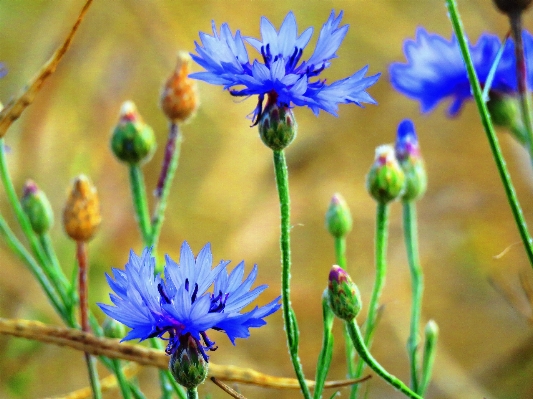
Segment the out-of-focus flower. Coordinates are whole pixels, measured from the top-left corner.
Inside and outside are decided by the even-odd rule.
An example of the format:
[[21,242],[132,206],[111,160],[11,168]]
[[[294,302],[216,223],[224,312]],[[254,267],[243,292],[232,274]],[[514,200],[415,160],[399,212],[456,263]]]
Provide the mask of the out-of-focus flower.
[[[393,63],[390,67],[390,77],[393,87],[403,94],[420,102],[422,112],[429,112],[441,101],[450,97],[452,101],[448,111],[451,116],[456,115],[460,110],[465,100],[472,98],[471,88],[456,36],[448,40],[436,34],[429,33],[423,28],[417,28],[415,40],[407,39],[403,48],[408,63]],[[482,85],[486,83],[491,69],[501,45],[500,39],[495,35],[483,34],[475,45],[468,45],[477,75]],[[496,68],[490,91],[500,95],[516,93],[517,89],[514,49],[514,44],[513,40],[507,40],[501,59]],[[526,55],[533,56],[533,36],[524,30],[523,37]],[[530,86],[533,81],[533,68],[529,67],[527,73]]]
[[7,73],[7,69],[5,68],[4,64],[0,62],[0,78],[4,77]]
[[[248,338],[250,327],[259,327],[267,323],[262,319],[279,309],[279,297],[268,304],[251,310],[245,313],[239,312],[267,288],[265,284],[250,290],[257,276],[257,265],[244,280],[244,262],[239,263],[230,274],[225,270],[230,261],[222,261],[213,269],[210,245],[206,245],[195,258],[188,244],[184,242],[181,248],[179,264],[166,255],[165,280],[155,273],[155,261],[149,248],[145,249],[140,257],[132,251],[124,270],[113,269],[113,279],[107,274],[107,280],[114,293],[109,296],[115,306],[99,304],[100,308],[109,316],[131,328],[131,330],[122,340],[143,339],[158,337],[168,340],[167,353],[173,356],[182,341],[187,341],[188,335],[194,339],[205,360],[207,360],[206,350],[216,350],[215,343],[209,339],[206,331],[212,329],[225,332],[234,345],[236,338]],[[212,293],[207,291],[211,286],[215,286]]]
[[[294,14],[289,11],[278,32],[267,18],[261,17],[261,30],[262,40],[249,37],[243,38],[239,30],[233,35],[227,23],[222,24],[219,34],[213,21],[213,36],[200,32],[201,45],[196,43],[196,54],[191,54],[194,61],[204,68],[205,72],[192,73],[191,77],[213,84],[221,85],[234,96],[244,96],[259,95],[258,104],[253,113],[253,121],[258,123],[263,111],[263,102],[267,94],[267,105],[276,104],[280,107],[307,106],[317,115],[321,109],[336,116],[339,103],[354,103],[360,106],[364,103],[376,103],[365,90],[376,82],[380,74],[364,77],[368,67],[366,66],[351,76],[328,85],[325,80],[318,79],[318,75],[329,66],[348,30],[348,25],[339,27],[343,15],[341,11],[337,17],[333,11],[321,29],[314,52],[307,61],[301,61],[302,54],[312,35],[314,28],[308,28],[299,36]],[[261,53],[263,62],[256,60],[250,63],[245,45],[245,41]]]

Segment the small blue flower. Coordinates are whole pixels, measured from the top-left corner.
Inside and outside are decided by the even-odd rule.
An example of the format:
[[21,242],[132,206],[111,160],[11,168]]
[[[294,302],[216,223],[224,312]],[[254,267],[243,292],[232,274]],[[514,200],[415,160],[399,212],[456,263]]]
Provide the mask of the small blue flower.
[[[417,28],[415,40],[405,40],[404,51],[408,63],[393,63],[390,67],[390,77],[393,87],[403,94],[420,102],[422,112],[428,112],[435,108],[439,102],[447,98],[451,98],[452,102],[447,113],[453,116],[459,112],[465,100],[472,98],[471,88],[456,36],[448,40],[436,34],[429,33],[423,28]],[[476,72],[481,84],[484,85],[487,80],[489,73],[501,45],[499,38],[495,35],[483,34],[475,45],[469,45],[470,50]],[[505,46],[502,57],[497,67],[491,87],[491,93],[510,94],[515,93],[517,89],[515,70],[514,43],[509,39]],[[533,54],[533,38],[529,33],[524,32],[524,47],[529,54]],[[528,73],[529,81],[533,82],[533,69],[529,68]]]
[[4,64],[0,62],[0,78],[4,77],[7,73],[7,69],[5,68]]
[[[279,106],[308,106],[317,116],[321,109],[336,116],[339,103],[354,103],[360,106],[362,102],[375,104],[374,100],[365,90],[376,82],[381,74],[365,77],[367,66],[351,76],[328,85],[317,77],[324,69],[330,66],[330,61],[337,57],[336,53],[348,30],[348,25],[339,27],[343,15],[341,11],[337,17],[333,11],[321,29],[314,52],[308,60],[300,62],[303,51],[312,36],[313,28],[308,28],[299,36],[294,14],[289,11],[278,32],[267,18],[261,17],[261,30],[262,40],[249,37],[243,38],[239,30],[233,36],[227,23],[222,24],[219,35],[213,21],[213,36],[200,32],[201,45],[195,42],[197,55],[191,54],[194,61],[204,68],[205,72],[194,73],[189,76],[212,84],[221,85],[234,96],[259,95],[258,105],[253,113],[253,120],[257,122],[263,111],[264,96],[268,95],[269,104],[275,103]],[[256,60],[250,63],[244,40],[261,53],[263,62]]]
[[[179,264],[175,262],[167,255],[164,271],[165,281],[159,274],[155,275],[155,261],[149,248],[145,249],[139,258],[132,250],[124,270],[112,268],[113,278],[106,274],[109,285],[115,293],[109,295],[114,306],[99,303],[100,308],[109,316],[132,329],[122,340],[143,339],[158,337],[168,340],[166,352],[170,354],[175,352],[180,342],[180,338],[189,335],[195,339],[206,361],[205,350],[216,350],[216,345],[208,337],[206,331],[212,329],[225,332],[234,345],[236,338],[248,338],[250,327],[259,327],[267,323],[262,319],[279,309],[279,297],[266,305],[241,313],[242,309],[251,303],[268,286],[262,285],[250,290],[257,276],[257,265],[244,280],[244,262],[239,263],[230,274],[225,270],[230,261],[221,261],[214,269],[210,245],[206,245],[195,258],[188,244],[184,242],[181,248]],[[212,293],[207,291],[214,285]]]

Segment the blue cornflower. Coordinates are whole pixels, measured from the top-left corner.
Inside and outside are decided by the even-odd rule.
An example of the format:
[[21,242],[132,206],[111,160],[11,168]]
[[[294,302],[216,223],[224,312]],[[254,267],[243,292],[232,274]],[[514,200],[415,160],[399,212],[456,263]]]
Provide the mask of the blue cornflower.
[[[151,249],[145,249],[139,258],[132,250],[124,270],[113,268],[113,278],[106,274],[108,283],[115,294],[109,294],[114,306],[99,303],[100,308],[109,316],[132,329],[122,340],[143,339],[159,337],[169,341],[165,352],[171,355],[176,351],[180,343],[190,336],[194,339],[205,360],[207,360],[206,350],[216,350],[215,343],[210,340],[205,331],[212,329],[225,332],[234,345],[235,339],[249,337],[249,327],[259,327],[267,323],[262,319],[279,309],[279,297],[265,306],[255,308],[242,314],[242,309],[253,301],[268,286],[262,285],[250,290],[257,276],[257,268],[256,264],[244,281],[244,262],[239,263],[230,274],[225,270],[230,261],[222,261],[212,269],[213,260],[209,243],[205,246],[195,258],[188,244],[184,242],[181,248],[179,264],[175,262],[167,255],[165,259],[165,281],[155,271],[155,260],[151,254]],[[214,286],[213,292],[208,292],[210,286]]]
[[[368,65],[351,76],[328,85],[317,77],[326,68],[330,66],[330,60],[337,57],[336,53],[348,30],[348,25],[339,27],[343,14],[342,10],[337,17],[333,11],[321,30],[314,51],[309,60],[300,62],[303,52],[313,34],[313,28],[308,28],[299,36],[294,14],[289,11],[278,32],[267,18],[261,17],[261,29],[262,41],[251,37],[242,37],[238,29],[234,37],[227,23],[222,24],[219,34],[213,21],[213,36],[200,32],[201,45],[195,42],[197,55],[191,53],[192,59],[207,71],[190,74],[189,76],[212,84],[221,85],[234,96],[259,95],[258,105],[253,112],[252,120],[257,123],[262,114],[264,97],[268,95],[268,105],[275,104],[281,107],[308,106],[317,116],[321,109],[337,116],[338,103],[354,103],[361,106],[361,102],[376,103],[365,90],[376,82],[380,74],[364,78]],[[261,53],[263,62],[255,60],[251,64],[245,45],[245,41]]]
[[[415,40],[405,40],[404,51],[408,63],[393,63],[390,67],[390,79],[394,88],[407,96],[420,102],[422,112],[429,112],[442,100],[449,98],[453,99],[448,111],[453,116],[459,112],[465,100],[472,98],[471,89],[457,39],[454,34],[450,41],[438,35],[429,33],[423,28],[417,28]],[[491,94],[516,94],[517,88],[515,69],[514,44],[512,40],[507,40],[501,58],[497,66],[490,90]],[[483,34],[475,45],[469,45],[470,50],[477,75],[482,85],[486,83],[491,68],[501,45],[499,38],[495,35]],[[533,38],[528,32],[524,32],[523,39],[526,53],[533,54]],[[529,83],[533,82],[533,69],[529,67],[528,74]]]
[[0,62],[0,78],[4,77],[7,73],[7,69],[5,68],[4,64]]

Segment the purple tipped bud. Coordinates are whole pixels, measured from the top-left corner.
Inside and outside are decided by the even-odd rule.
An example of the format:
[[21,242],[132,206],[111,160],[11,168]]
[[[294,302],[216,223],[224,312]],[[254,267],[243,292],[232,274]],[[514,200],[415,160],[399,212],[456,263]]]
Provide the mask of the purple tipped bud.
[[331,235],[335,237],[344,237],[351,231],[352,225],[352,219],[350,211],[346,202],[340,193],[335,193],[332,198],[328,209],[326,213],[326,227]]
[[347,321],[353,320],[361,310],[362,304],[360,293],[356,285],[345,271],[339,265],[333,265],[329,273],[328,292],[328,297],[329,305],[336,316],[341,319]]
[[208,373],[208,364],[203,355],[199,347],[199,343],[189,334],[186,334],[180,337],[178,348],[172,353],[169,364],[169,368],[176,382],[188,389],[192,389],[203,383]]
[[421,154],[417,136],[415,130],[414,123],[410,120],[406,119],[401,122],[398,127],[397,138],[395,148],[396,156],[405,175],[405,190],[402,195],[402,200],[407,201],[413,201],[422,197],[426,190],[427,186],[427,177],[424,162]]
[[29,179],[24,186],[21,202],[22,207],[30,222],[32,229],[37,235],[41,235],[47,232],[53,224],[53,220],[54,218],[52,209],[49,201],[44,192],[40,190],[36,184]]
[[269,100],[259,120],[258,126],[261,139],[265,145],[273,150],[279,151],[288,146],[294,139],[297,133],[297,124],[292,109],[286,106],[278,106],[275,100],[270,97],[275,95],[269,95]]
[[387,203],[400,197],[404,190],[405,178],[403,171],[398,162],[395,156],[394,148],[390,145],[383,145],[376,148],[375,160],[367,176],[366,182],[368,191],[375,200],[381,203]]

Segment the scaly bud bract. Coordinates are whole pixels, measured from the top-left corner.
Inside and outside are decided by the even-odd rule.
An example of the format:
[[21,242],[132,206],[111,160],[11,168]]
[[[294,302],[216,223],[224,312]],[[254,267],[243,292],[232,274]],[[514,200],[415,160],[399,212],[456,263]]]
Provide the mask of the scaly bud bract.
[[91,239],[94,235],[101,222],[99,201],[96,189],[85,175],[79,175],[74,181],[64,208],[63,215],[63,222],[65,231],[73,240],[85,242]]
[[395,151],[396,157],[405,175],[405,189],[402,195],[402,200],[407,201],[413,201],[422,197],[426,190],[427,186],[427,176],[423,159],[421,155],[418,140],[413,122],[407,119],[399,123]]
[[154,153],[156,145],[155,136],[152,128],[143,121],[134,103],[130,101],[127,101],[122,104],[119,117],[119,121],[113,131],[111,141],[111,147],[113,152],[118,159],[129,164],[136,164],[148,161]]
[[168,79],[161,94],[161,107],[168,119],[172,122],[184,122],[194,115],[198,107],[198,97],[196,84],[195,80],[189,78],[190,68],[192,60],[189,54],[185,52],[178,52],[176,68],[173,73]]
[[336,316],[342,320],[349,321],[353,320],[358,314],[362,307],[362,303],[360,293],[358,288],[347,273],[338,265],[333,265],[329,273],[328,290],[328,298],[330,307]]
[[344,237],[351,231],[352,225],[352,217],[347,204],[341,194],[337,193],[332,196],[328,210],[327,210],[325,219],[326,223],[326,227],[331,235],[334,237]]
[[125,326],[114,319],[110,318],[111,317],[106,317],[102,325],[103,332],[105,337],[117,339],[122,339],[126,334]]
[[258,125],[260,138],[266,146],[276,151],[284,149],[293,141],[297,134],[297,124],[292,109],[286,106],[278,106],[275,93],[268,94],[268,102],[259,119]]
[[53,220],[54,218],[52,209],[49,201],[44,192],[38,188],[38,186],[32,181],[28,179],[24,186],[21,202],[22,207],[30,222],[32,229],[37,235],[41,235],[47,232],[53,224]]
[[180,337],[178,349],[170,356],[169,368],[176,382],[188,389],[192,389],[195,388],[203,382],[207,376],[208,372],[208,364],[198,346],[199,344],[189,333]]
[[396,158],[394,148],[390,145],[383,145],[376,148],[375,160],[367,176],[366,180],[367,190],[375,200],[381,203],[386,203],[398,198],[403,194],[405,183],[405,177],[403,171]]

